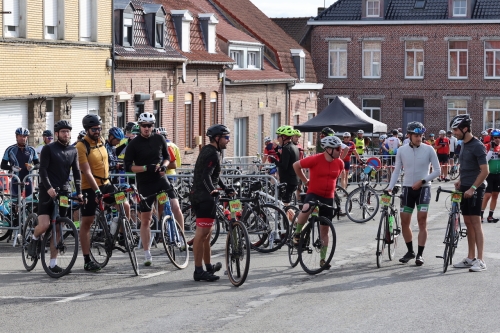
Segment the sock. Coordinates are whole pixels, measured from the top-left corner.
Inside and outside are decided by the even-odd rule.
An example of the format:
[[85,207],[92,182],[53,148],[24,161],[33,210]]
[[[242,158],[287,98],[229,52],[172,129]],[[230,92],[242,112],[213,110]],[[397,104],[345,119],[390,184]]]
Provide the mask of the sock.
[[494,211],[490,210],[489,213],[488,217],[490,218],[491,217],[492,219]]
[[50,259],[50,265],[49,263],[50,268],[52,268],[56,266],[57,264],[57,259]]
[[321,250],[320,251],[320,258],[324,260],[326,257],[326,251],[327,253],[328,246],[322,246]]
[[424,246],[422,246],[418,245],[418,251],[417,256],[422,256],[424,250]]
[[201,266],[195,266],[195,273],[201,274],[202,272],[203,274],[203,267]]
[[86,255],[84,255],[84,263],[86,264],[90,262],[91,262],[90,255],[88,254]]
[[150,258],[151,256],[150,250],[146,250],[145,249],[144,254],[146,258]]
[[412,241],[408,242],[407,241],[406,245],[409,253],[414,253],[413,248]]
[[481,218],[483,218],[484,212],[484,210],[481,210]]
[[213,268],[212,264],[209,263],[209,264],[204,265],[206,266],[206,270],[208,271],[212,271]]
[[300,234],[301,231],[303,227],[303,225],[299,224],[298,223],[295,231],[295,234]]
[[35,237],[34,233],[32,236],[33,241],[34,240],[38,240],[39,237]]

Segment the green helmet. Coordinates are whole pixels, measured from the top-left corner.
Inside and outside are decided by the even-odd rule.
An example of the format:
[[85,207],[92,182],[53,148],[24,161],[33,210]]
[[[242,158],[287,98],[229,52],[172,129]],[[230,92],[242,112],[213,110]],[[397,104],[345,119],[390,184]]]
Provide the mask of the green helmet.
[[299,137],[303,136],[302,135],[300,130],[296,129],[294,131],[294,135],[295,135]]
[[138,124],[137,124],[133,126],[131,132],[132,134],[136,134],[136,135],[140,134],[140,129]]
[[276,131],[276,134],[281,135],[289,136],[290,137],[294,135],[295,135],[295,131],[291,126],[285,125],[284,126],[280,126]]

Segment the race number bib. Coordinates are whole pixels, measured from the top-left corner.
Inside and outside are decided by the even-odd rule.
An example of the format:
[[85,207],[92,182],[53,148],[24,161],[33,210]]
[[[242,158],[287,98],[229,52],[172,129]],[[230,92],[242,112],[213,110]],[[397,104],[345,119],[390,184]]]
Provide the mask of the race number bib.
[[391,196],[387,195],[382,195],[381,198],[381,205],[384,206],[389,206],[391,202]]
[[234,213],[242,211],[242,205],[240,200],[231,200],[233,201],[229,201],[229,209],[231,213]]
[[126,198],[125,193],[123,192],[117,192],[119,193],[115,193],[115,196],[114,194],[116,204],[123,204],[125,202]]
[[462,193],[460,192],[455,192],[451,194],[451,201],[456,203],[460,203],[462,199]]
[[315,217],[318,217],[319,213],[319,207],[315,207],[315,209],[313,211],[311,215]]
[[157,195],[157,199],[160,205],[161,204],[165,204],[168,200],[166,193],[163,192]]
[[67,196],[60,196],[59,199],[59,206],[62,207],[69,207],[69,200]]

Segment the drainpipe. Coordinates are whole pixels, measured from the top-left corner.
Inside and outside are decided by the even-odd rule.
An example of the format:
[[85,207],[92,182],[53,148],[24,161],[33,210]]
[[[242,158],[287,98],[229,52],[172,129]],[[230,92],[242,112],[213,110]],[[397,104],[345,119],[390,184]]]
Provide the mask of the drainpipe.
[[178,142],[177,132],[178,106],[178,66],[175,67],[174,87],[174,141],[172,142]]

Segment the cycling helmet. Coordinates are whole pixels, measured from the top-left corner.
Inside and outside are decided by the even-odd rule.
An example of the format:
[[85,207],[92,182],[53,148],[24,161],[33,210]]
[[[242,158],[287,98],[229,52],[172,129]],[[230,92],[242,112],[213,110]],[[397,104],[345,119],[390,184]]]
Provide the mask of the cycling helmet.
[[360,129],[360,131],[359,129],[357,133],[360,134],[364,134],[364,131]]
[[326,136],[330,136],[335,135],[335,131],[329,127],[326,127],[322,129],[321,134],[324,134]]
[[124,134],[122,129],[117,127],[112,127],[109,131],[109,133],[108,134],[113,136],[115,138],[119,140],[122,140],[124,138]]
[[220,124],[216,124],[211,126],[207,129],[206,135],[210,138],[214,138],[215,136],[222,135],[226,135],[230,134],[230,130],[224,125]]
[[166,128],[161,127],[157,129],[157,133],[162,135],[167,136],[168,134],[167,130],[166,129]]
[[28,129],[26,128],[20,127],[16,129],[15,134],[18,135],[28,136],[30,133]]
[[465,127],[471,128],[470,127],[472,120],[468,114],[463,114],[465,115],[458,115],[453,118],[450,123],[450,128],[453,129],[457,128],[462,129]]
[[446,131],[442,130],[440,130],[439,133],[439,135],[445,135],[446,133]]
[[63,129],[69,129],[70,131],[72,130],[72,126],[70,122],[66,120],[59,120],[54,126],[54,131],[57,132],[58,132]]
[[338,137],[334,136],[327,136],[321,139],[321,146],[323,149],[330,148],[337,148],[341,146],[342,144],[341,140]]
[[432,132],[430,135],[430,137],[434,137],[435,136]]
[[448,135],[452,134],[452,131],[449,130],[445,133]]
[[351,137],[351,134],[348,132],[344,132],[343,137]]
[[387,135],[383,135],[385,134],[381,135],[380,134],[379,140],[382,141],[386,139],[387,137]]
[[156,120],[154,115],[153,114],[148,112],[143,112],[145,113],[140,114],[138,119],[138,123],[155,123]]
[[128,122],[125,127],[125,131],[127,132],[131,132],[132,128],[138,123],[132,122]]
[[42,136],[49,137],[53,137],[53,135],[51,131],[49,130],[45,130],[42,134]]
[[276,134],[281,135],[287,136],[291,137],[291,136],[295,135],[295,131],[294,130],[291,126],[285,125],[284,126],[280,126],[276,131]]
[[493,129],[490,134],[493,137],[500,137],[500,129]]
[[131,132],[131,133],[136,135],[140,134],[140,128],[138,124],[137,124],[133,126]]
[[391,133],[394,135],[396,135],[400,132],[396,129],[394,129],[394,131],[393,129]]
[[407,133],[423,134],[426,130],[422,123],[414,121],[407,124]]
[[481,132],[481,135],[488,135],[488,131],[484,130]]
[[398,138],[402,138],[403,137],[403,133],[400,132],[397,134]]
[[85,116],[82,121],[82,124],[85,130],[87,130],[92,127],[95,126],[102,125],[102,121],[100,116],[92,114],[89,114]]
[[302,135],[300,130],[296,129],[297,130],[294,130],[295,135],[299,137],[303,136]]
[[268,136],[264,138],[264,142],[266,143],[272,141],[270,137]]

